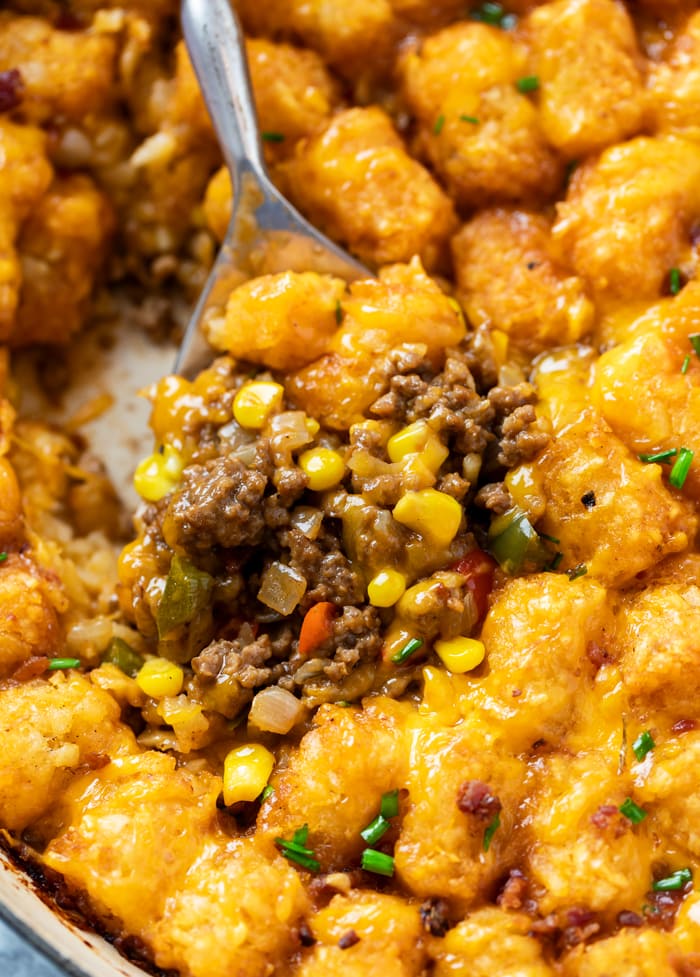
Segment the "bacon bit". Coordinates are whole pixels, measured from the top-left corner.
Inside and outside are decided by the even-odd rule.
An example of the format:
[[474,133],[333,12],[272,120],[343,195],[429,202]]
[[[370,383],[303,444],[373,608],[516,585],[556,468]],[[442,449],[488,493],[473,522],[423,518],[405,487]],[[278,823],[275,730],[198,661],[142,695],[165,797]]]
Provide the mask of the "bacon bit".
[[502,890],[497,897],[496,901],[499,906],[506,910],[518,910],[522,908],[529,887],[529,883],[523,872],[517,869],[512,869]]
[[642,911],[646,923],[660,930],[668,931],[673,928],[677,912],[687,893],[683,890],[652,892],[647,893]]
[[644,920],[642,916],[632,911],[622,910],[617,917],[617,922],[620,927],[640,927],[644,925]]
[[298,642],[298,652],[300,656],[305,657],[315,650],[321,644],[332,636],[333,630],[333,622],[336,611],[335,605],[327,601],[314,604],[306,614],[303,620]]
[[493,589],[494,575],[497,564],[495,560],[481,549],[476,548],[450,567],[456,572],[462,575],[466,578],[465,588],[472,594],[478,615],[478,621],[482,620],[487,614],[489,603],[489,595]]
[[618,806],[610,804],[605,804],[598,807],[598,809],[591,815],[590,819],[594,826],[602,831],[608,829],[611,825],[615,824],[615,837],[619,837],[625,832],[626,826],[620,822],[626,820],[621,817]]
[[552,940],[557,952],[561,953],[578,945],[585,942],[600,931],[600,924],[595,921],[595,916],[590,910],[576,907],[565,911],[558,911],[532,923],[530,935],[543,936]]
[[83,23],[77,16],[66,11],[61,11],[58,16],[54,25],[56,29],[69,32],[83,29]]
[[514,688],[516,689],[513,689],[511,694],[513,698],[516,698],[521,696],[522,694],[522,690],[518,688]]
[[586,652],[587,656],[596,669],[600,669],[605,664],[609,662],[611,658],[607,651],[599,646],[596,642],[590,642],[587,647]]
[[670,730],[674,733],[681,734],[697,729],[697,722],[692,719],[682,719],[673,724]]
[[360,938],[354,929],[352,929],[339,938],[337,945],[342,951],[349,948],[360,942]]
[[32,656],[20,665],[15,671],[11,677],[15,682],[27,682],[41,675],[48,670],[49,658],[46,656]]
[[449,920],[449,906],[445,900],[437,897],[432,897],[421,904],[419,911],[420,918],[424,929],[433,936],[438,937],[444,937],[454,924]]
[[302,921],[299,926],[298,932],[300,944],[304,947],[311,947],[316,943],[316,939],[313,934],[307,922],[306,921]]
[[489,785],[481,781],[473,780],[462,783],[458,789],[456,805],[462,813],[474,815],[478,819],[484,821],[490,821],[502,810],[502,805],[497,796],[493,794]]
[[0,72],[0,113],[12,111],[20,105],[24,92],[24,84],[22,76],[18,69],[11,69],[9,70]]

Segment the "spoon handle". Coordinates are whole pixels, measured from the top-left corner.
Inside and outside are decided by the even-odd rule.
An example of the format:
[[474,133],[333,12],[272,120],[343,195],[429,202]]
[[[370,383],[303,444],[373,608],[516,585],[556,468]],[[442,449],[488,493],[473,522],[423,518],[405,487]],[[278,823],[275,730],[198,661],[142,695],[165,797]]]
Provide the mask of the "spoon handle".
[[241,178],[244,172],[253,172],[267,182],[267,175],[264,162],[250,77],[247,64],[244,39],[238,19],[228,0],[182,0],[181,9],[182,28],[189,54],[228,168],[231,174],[235,192],[239,190]]

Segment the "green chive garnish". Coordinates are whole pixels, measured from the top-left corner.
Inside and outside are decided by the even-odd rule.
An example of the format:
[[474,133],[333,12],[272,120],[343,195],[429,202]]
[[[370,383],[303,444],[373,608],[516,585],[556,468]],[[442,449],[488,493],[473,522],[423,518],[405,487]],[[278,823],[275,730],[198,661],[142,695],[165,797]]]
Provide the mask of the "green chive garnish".
[[283,133],[271,131],[261,132],[261,137],[265,142],[276,143],[280,143],[285,140],[285,136]]
[[691,356],[690,358],[690,354],[687,354],[684,359],[682,364],[681,371],[682,375],[686,374],[689,367]]
[[400,664],[407,660],[409,657],[422,647],[423,643],[423,639],[411,638],[401,650],[392,656],[391,660],[393,663]]
[[1,553],[0,551],[0,563],[5,561],[8,559],[8,555],[9,555],[6,551],[2,551]]
[[484,831],[483,842],[483,851],[488,852],[494,835],[500,826],[500,815],[496,814]]
[[340,300],[336,300],[335,315],[336,322],[339,326],[342,322],[343,318],[343,312]]
[[260,801],[263,802],[267,800],[271,796],[274,794],[274,787],[268,783],[264,788],[260,795]]
[[375,874],[390,877],[394,876],[394,858],[391,856],[371,848],[368,848],[363,851],[361,861],[361,867],[366,870]]
[[479,125],[479,119],[476,117],[464,114],[458,116],[460,121],[469,123],[475,125]]
[[533,92],[538,89],[540,84],[538,76],[527,76],[516,80],[516,86],[518,91],[524,94]]
[[384,793],[381,800],[380,812],[381,816],[387,820],[397,816],[399,812],[398,789]]
[[306,824],[295,832],[291,841],[281,838],[275,838],[275,843],[279,848],[282,855],[289,860],[298,864],[310,871],[317,872],[320,868],[320,863],[314,856],[314,852],[306,847],[306,842],[308,838],[308,826]]
[[554,554],[551,562],[545,569],[551,572],[555,572],[558,568],[562,561],[564,556],[563,552],[559,551]]
[[588,570],[587,565],[582,563],[571,569],[566,572],[571,582],[587,574]]
[[548,541],[556,545],[557,545],[561,542],[559,538],[554,537],[548,534],[540,532],[540,538]]
[[676,871],[669,876],[652,883],[652,891],[672,891],[679,890],[684,887],[687,883],[692,881],[692,873],[690,868],[685,868]]
[[470,19],[488,24],[492,26],[500,26],[502,22],[505,12],[501,4],[490,0],[486,0],[480,7],[470,13]]
[[640,461],[647,463],[664,463],[669,464],[671,458],[675,457],[677,453],[677,449],[667,449],[669,450],[651,454],[639,454],[638,457]]
[[434,135],[439,135],[443,128],[445,121],[445,117],[442,113],[436,120],[433,129]]
[[632,749],[638,761],[642,761],[647,754],[655,747],[655,743],[651,733],[647,730],[645,730],[636,738],[632,745]]
[[669,288],[671,295],[677,295],[681,289],[681,275],[680,270],[676,267],[669,270]]
[[627,797],[623,803],[619,806],[619,810],[622,815],[634,824],[640,824],[647,816],[647,812],[638,806],[631,798]]
[[700,333],[693,333],[688,336],[689,341],[694,350],[696,354],[700,357]]
[[380,814],[364,829],[359,833],[366,843],[371,846],[381,839],[391,826],[389,822]]
[[50,661],[48,665],[48,670],[61,670],[81,667],[81,663],[79,659],[73,658],[55,658]]
[[678,489],[682,489],[690,470],[691,465],[695,454],[692,450],[682,447],[679,451],[678,456],[669,475],[669,481],[672,486]]

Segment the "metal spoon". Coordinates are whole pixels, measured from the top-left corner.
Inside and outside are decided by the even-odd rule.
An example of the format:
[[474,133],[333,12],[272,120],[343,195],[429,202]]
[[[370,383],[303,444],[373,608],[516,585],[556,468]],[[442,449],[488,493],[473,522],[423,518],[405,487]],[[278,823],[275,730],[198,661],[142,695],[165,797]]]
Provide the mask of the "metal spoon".
[[176,372],[190,378],[212,359],[212,350],[206,341],[202,327],[213,317],[223,314],[227,297],[235,286],[256,275],[286,271],[311,271],[331,273],[350,281],[372,275],[367,269],[309,224],[272,184],[265,166],[241,28],[228,0],[181,0],[182,28],[188,50],[230,174],[233,188],[233,210],[226,237],[186,330],[175,366]]

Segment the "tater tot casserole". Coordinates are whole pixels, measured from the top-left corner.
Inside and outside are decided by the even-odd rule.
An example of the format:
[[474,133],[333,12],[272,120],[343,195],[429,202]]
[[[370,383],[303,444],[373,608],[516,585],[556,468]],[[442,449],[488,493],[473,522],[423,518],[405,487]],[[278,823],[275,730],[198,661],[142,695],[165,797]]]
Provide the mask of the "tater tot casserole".
[[132,332],[177,340],[183,309],[196,301],[230,221],[232,185],[181,36],[177,0],[8,0],[0,11],[0,830],[3,848],[60,912],[85,921],[151,974],[198,977],[699,977],[700,949],[700,13],[696,0],[238,0],[266,161],[275,184],[309,220],[369,268],[353,283],[309,270],[265,275],[238,285],[206,326],[212,361],[197,377],[155,376],[149,390],[153,450],[130,475],[141,503],[129,512],[104,470],[109,444],[88,443],[81,426],[110,403],[98,394],[67,423],[27,410],[19,363],[33,360],[55,404],[71,389],[70,355],[117,306]]

